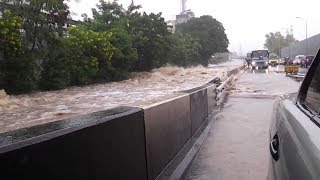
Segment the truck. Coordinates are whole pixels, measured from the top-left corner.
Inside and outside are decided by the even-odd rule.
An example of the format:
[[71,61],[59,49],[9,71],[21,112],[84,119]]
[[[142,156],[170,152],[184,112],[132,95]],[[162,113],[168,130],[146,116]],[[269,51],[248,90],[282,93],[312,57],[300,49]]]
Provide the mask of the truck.
[[251,64],[252,68],[268,68],[269,66],[269,51],[267,50],[256,50],[252,51],[251,55],[252,59]]

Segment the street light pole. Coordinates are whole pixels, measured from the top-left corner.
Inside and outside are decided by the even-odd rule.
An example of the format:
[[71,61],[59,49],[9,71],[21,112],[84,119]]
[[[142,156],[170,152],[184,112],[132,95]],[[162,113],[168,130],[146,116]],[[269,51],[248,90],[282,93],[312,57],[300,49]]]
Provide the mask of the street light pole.
[[279,38],[279,58],[281,58],[281,35]]
[[[281,39],[282,35],[281,36],[282,31],[281,33],[282,30],[286,30],[287,35],[288,37],[288,32],[287,34],[288,30],[287,28],[281,28],[280,33],[279,42],[279,55],[280,59],[282,55],[281,49],[282,49],[281,43],[282,43]],[[285,38],[287,38],[286,36]],[[285,42],[284,43],[285,45]],[[290,52],[289,53],[290,55]]]
[[306,21],[306,54],[307,52],[306,56],[309,55],[308,50],[308,23],[306,19],[305,23]]
[[308,55],[308,23],[306,19],[300,17],[296,17],[297,19],[301,19],[301,20],[305,21],[306,27],[306,54],[304,55]]

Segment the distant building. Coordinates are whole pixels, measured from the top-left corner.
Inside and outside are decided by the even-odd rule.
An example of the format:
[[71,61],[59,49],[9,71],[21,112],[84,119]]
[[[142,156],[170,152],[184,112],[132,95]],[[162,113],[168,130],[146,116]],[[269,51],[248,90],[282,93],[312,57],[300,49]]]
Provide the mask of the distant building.
[[178,15],[176,15],[176,19],[174,20],[169,21],[167,22],[170,27],[170,29],[173,33],[175,31],[176,27],[177,24],[181,24],[186,22],[195,17],[194,11],[193,13],[191,10],[188,10],[183,12]]
[[184,23],[195,17],[195,14],[190,10],[186,10],[188,11],[183,12],[178,15],[176,15],[176,24],[179,24]]
[[176,14],[176,18],[177,19],[173,20],[167,22],[170,27],[170,30],[174,32],[176,28],[176,25],[179,24],[184,23],[195,17],[194,11],[193,13],[191,10],[187,10],[186,7],[187,7],[186,5],[186,1],[188,0],[181,0],[181,13],[177,15]]

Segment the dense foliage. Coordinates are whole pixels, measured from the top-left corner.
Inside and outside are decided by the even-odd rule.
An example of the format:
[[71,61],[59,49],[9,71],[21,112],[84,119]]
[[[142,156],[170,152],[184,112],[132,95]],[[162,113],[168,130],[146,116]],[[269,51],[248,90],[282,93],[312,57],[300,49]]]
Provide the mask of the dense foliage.
[[291,43],[298,42],[294,37],[292,34],[287,33],[286,37],[279,32],[274,32],[276,33],[271,32],[265,36],[266,40],[265,41],[264,47],[268,49],[271,53],[275,53],[279,55],[280,57],[281,49],[282,48],[289,46]]
[[222,24],[218,21],[210,16],[202,16],[199,18],[194,18],[189,21],[186,23],[181,24],[177,26],[177,31],[182,33],[185,34],[189,34],[194,38],[198,39],[201,46],[199,52],[201,59],[201,64],[205,66],[209,65],[208,64],[208,59],[213,55],[218,52],[228,52],[227,47],[228,49],[229,42],[227,37],[225,33],[225,30]]
[[140,11],[141,6],[132,4],[126,9],[116,1],[110,2],[102,0],[92,12],[94,17],[90,18],[84,14],[84,19],[75,26],[66,26],[70,20],[70,13],[67,4],[60,0],[0,0],[0,41],[1,45],[0,50],[0,89],[4,89],[9,93],[22,93],[38,89],[49,90],[60,89],[70,86],[121,80],[129,77],[131,71],[148,71],[167,64],[171,64],[185,67],[200,64],[207,66],[208,60],[214,53],[227,51],[228,41],[221,23],[210,16],[204,16],[196,18],[178,26],[174,33],[167,24],[161,14],[147,13]]

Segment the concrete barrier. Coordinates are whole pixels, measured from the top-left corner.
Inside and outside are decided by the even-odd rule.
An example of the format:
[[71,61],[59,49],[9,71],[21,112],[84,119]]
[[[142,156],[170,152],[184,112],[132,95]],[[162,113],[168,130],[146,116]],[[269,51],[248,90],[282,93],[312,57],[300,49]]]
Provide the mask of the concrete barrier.
[[191,126],[192,130],[191,131],[193,136],[195,134],[204,122],[208,116],[208,104],[207,89],[205,88],[203,89],[202,89],[190,94],[190,103],[191,121]]
[[209,115],[214,112],[214,108],[215,109],[217,105],[216,96],[217,98],[216,87],[218,85],[210,85],[207,87],[207,91],[208,107],[208,115]]
[[228,71],[228,74],[227,72],[228,76],[234,75],[238,73],[243,69],[245,68],[245,65],[234,69],[230,71]]
[[113,109],[51,123],[1,134],[0,139],[0,179],[50,179],[54,180],[59,179],[75,179],[79,180],[90,179],[147,179],[147,175],[144,128],[143,111],[139,108],[122,107]]
[[149,107],[144,108],[145,129],[146,133],[146,150],[147,152],[149,179],[155,179],[165,168],[170,162],[181,150],[191,137],[191,129],[190,106],[190,95],[185,95],[179,97],[155,104]]
[[[168,171],[170,172],[173,170],[167,170],[168,163],[172,162],[179,152],[184,151],[189,151],[184,148],[190,148],[193,146],[187,141],[191,140],[191,143],[195,143],[195,139],[190,140],[196,133],[198,138],[200,132],[205,128],[204,124],[207,123],[208,114],[212,113],[216,105],[216,85],[210,84],[204,86],[185,91],[184,90],[185,95],[179,96],[172,99],[155,104],[144,108],[145,125],[146,135],[146,145],[149,179],[155,179],[159,177],[168,176]],[[163,176],[160,174],[164,171],[166,171]],[[188,143],[188,146],[184,146]]]

